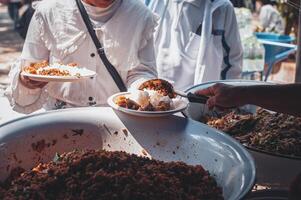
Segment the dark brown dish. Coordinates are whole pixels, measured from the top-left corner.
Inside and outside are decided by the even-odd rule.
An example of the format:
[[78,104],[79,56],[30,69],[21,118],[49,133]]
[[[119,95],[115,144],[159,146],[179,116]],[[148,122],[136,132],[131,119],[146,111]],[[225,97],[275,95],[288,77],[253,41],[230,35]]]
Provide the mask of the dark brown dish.
[[161,79],[153,79],[148,81],[147,81],[142,84],[139,88],[139,90],[143,90],[145,89],[158,91],[160,93],[164,96],[169,96],[171,98],[175,98],[176,96],[175,92],[174,94],[174,89],[172,85],[172,84],[165,80]]
[[189,166],[182,162],[171,162],[167,163],[160,161],[128,154],[123,152],[109,152],[101,150],[89,150],[83,151],[78,150],[60,155],[56,155],[54,161],[44,164],[40,164],[30,171],[24,172],[17,170],[0,188],[0,199],[10,200],[11,199],[45,199],[49,200],[56,199],[70,199],[75,200],[79,199],[132,200],[158,200],[175,200],[179,199],[192,200],[216,200],[223,199],[222,194],[222,189],[218,187],[216,181],[200,165],[196,166]]
[[249,147],[273,153],[297,157],[301,157],[301,118],[279,113],[271,113],[265,110],[261,109],[255,114],[241,114],[236,112],[232,112],[227,114],[220,118],[208,117],[201,120],[210,126],[220,130],[230,135],[236,139],[241,143]]

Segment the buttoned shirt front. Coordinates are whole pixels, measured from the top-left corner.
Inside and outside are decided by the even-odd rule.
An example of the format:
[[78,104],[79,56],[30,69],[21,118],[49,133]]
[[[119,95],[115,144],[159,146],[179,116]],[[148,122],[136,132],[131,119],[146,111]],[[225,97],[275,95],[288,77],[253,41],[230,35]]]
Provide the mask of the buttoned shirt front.
[[[16,63],[11,71],[10,75],[12,82],[11,86],[6,93],[14,109],[20,112],[29,113],[34,111],[40,108],[48,102],[49,98],[63,101],[74,106],[90,106],[91,102],[95,105],[105,105],[108,97],[114,93],[119,92],[118,88],[97,54],[95,46],[87,31],[76,4],[74,0],[66,0],[62,1],[58,0],[45,1],[39,2],[36,6],[36,11],[32,19],[24,46],[20,61]],[[140,1],[132,0],[123,0],[120,6],[112,17],[100,27],[95,28],[96,33],[105,50],[107,56],[110,61],[115,67],[128,87],[132,86],[134,87],[147,79],[156,78],[156,66],[153,43],[153,34],[156,24],[157,18]],[[67,64],[71,62],[76,63],[91,70],[96,71],[97,76],[89,80],[71,83],[60,83],[50,82],[42,89],[36,89],[32,90],[25,87],[19,82],[19,74],[22,66],[26,62],[37,62],[35,61],[47,60],[51,63],[61,62]]]

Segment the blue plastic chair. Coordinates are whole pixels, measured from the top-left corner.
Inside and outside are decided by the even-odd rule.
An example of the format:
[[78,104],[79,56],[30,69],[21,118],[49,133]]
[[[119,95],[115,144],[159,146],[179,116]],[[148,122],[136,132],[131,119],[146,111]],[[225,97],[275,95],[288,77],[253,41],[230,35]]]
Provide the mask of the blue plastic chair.
[[265,50],[265,63],[268,67],[267,71],[265,74],[264,81],[268,81],[267,80],[273,68],[274,64],[288,58],[289,55],[295,53],[297,49],[296,45],[290,44],[296,39],[292,37],[287,35],[281,35],[270,33],[257,33],[255,34],[260,43],[261,42],[264,46]]

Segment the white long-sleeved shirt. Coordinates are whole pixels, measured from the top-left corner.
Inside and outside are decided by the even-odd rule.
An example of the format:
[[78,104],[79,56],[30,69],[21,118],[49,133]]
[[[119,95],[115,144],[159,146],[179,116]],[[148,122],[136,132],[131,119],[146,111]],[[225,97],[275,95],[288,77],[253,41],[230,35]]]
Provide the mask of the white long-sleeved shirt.
[[[78,9],[74,0],[62,0],[40,1],[36,6],[36,11],[32,19],[22,53],[21,58],[14,66],[10,73],[11,84],[6,93],[14,110],[25,113],[29,113],[46,106],[46,109],[53,106],[46,105],[55,101],[52,99],[57,99],[65,102],[73,106],[90,106],[92,101],[96,106],[106,104],[106,101],[109,96],[120,91],[104,66],[96,51],[95,46],[87,31]],[[123,0],[114,14],[105,22],[102,25],[95,28],[97,34],[105,50],[107,56],[110,61],[115,67],[128,87],[138,85],[144,80],[156,77],[156,66],[153,43],[153,34],[156,24],[156,17],[140,1],[132,0]],[[66,64],[72,62],[76,63],[91,70],[96,71],[97,75],[95,78],[83,81],[71,83],[66,83],[50,82],[42,89],[29,89],[23,86],[19,80],[19,76],[21,69],[25,62],[37,62],[38,61],[47,60],[51,63],[61,62]]]
[[196,84],[209,81],[224,79],[233,79],[240,78],[243,58],[242,47],[233,6],[228,0],[150,0],[149,6],[151,10],[160,16],[159,26],[156,30],[155,37],[155,49],[157,61],[157,68],[159,77],[172,81],[177,89],[183,90]]
[[285,26],[284,21],[281,16],[277,9],[276,9],[271,5],[267,4],[269,5],[263,5],[260,10],[259,18],[262,28],[267,32],[274,32],[279,34],[283,34],[285,29]]

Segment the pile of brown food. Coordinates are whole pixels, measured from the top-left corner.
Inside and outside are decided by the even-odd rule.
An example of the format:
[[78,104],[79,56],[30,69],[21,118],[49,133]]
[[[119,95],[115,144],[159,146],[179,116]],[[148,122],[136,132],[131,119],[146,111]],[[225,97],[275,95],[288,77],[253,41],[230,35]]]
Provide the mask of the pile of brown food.
[[70,72],[68,70],[54,69],[43,69],[37,74],[41,75],[50,76],[71,76]]
[[169,96],[170,98],[174,98],[176,97],[176,93],[175,95],[173,87],[168,81],[161,79],[153,79],[148,81],[147,81],[142,84],[139,88],[139,90],[145,90],[143,89],[153,90],[157,91],[164,96]]
[[119,106],[129,109],[136,110],[140,110],[141,106],[139,104],[132,100],[124,96],[119,96],[115,101],[115,103]]
[[115,103],[116,104],[121,107],[134,110],[143,111],[167,111],[172,109],[172,108],[169,102],[165,102],[163,101],[159,102],[159,103],[155,108],[150,102],[147,106],[143,107],[137,103],[133,100],[124,96],[120,96],[116,98]]
[[231,112],[220,118],[208,117],[204,122],[210,126],[220,130],[232,136],[247,146],[266,151],[273,153],[284,154],[284,155],[295,156],[301,157],[301,118],[279,113],[271,113],[265,110],[259,109],[255,115],[249,114],[242,114],[235,112]]
[[0,188],[0,199],[8,200],[13,199],[45,199],[49,200],[56,199],[70,199],[75,200],[79,199],[108,200],[174,200],[180,199],[191,200],[216,200],[223,199],[221,188],[218,187],[216,181],[200,166],[190,166],[180,162],[173,162],[167,163],[121,152],[108,152],[101,150],[88,150],[82,151],[76,150],[56,157],[54,161],[46,164],[40,164],[32,170],[10,178]]
[[38,70],[46,67],[50,65],[49,64],[48,61],[42,61],[44,62],[32,63],[28,66],[24,67],[24,71],[31,74],[38,74]]
[[[32,63],[28,66],[24,67],[24,71],[30,74],[40,75],[51,76],[71,76],[70,71],[57,68],[54,68],[48,69],[46,68],[50,66],[48,61],[41,61],[43,62],[33,63]],[[73,67],[77,67],[78,65],[75,63],[71,63],[65,66]],[[60,65],[65,65],[62,63],[57,63]],[[79,72],[78,74],[77,72],[76,76],[80,76]]]

